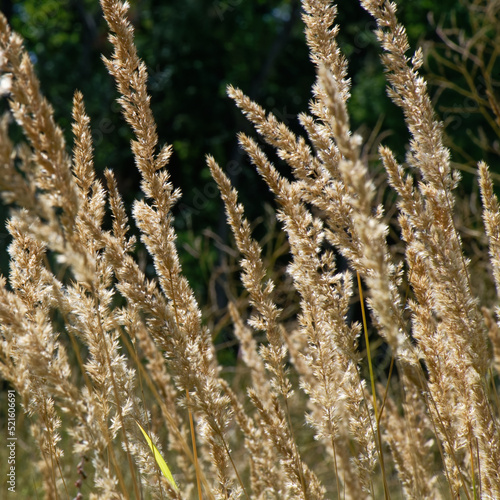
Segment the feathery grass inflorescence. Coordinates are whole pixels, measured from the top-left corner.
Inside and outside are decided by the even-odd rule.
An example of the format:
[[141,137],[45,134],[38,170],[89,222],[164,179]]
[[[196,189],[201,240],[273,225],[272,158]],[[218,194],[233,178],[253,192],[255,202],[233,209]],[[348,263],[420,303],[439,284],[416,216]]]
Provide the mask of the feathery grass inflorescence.
[[[444,445],[446,462],[456,495],[468,475],[473,486],[477,473],[483,495],[498,497],[499,478],[498,465],[493,457],[498,456],[499,436],[485,389],[485,376],[489,359],[485,328],[477,303],[471,289],[468,260],[464,256],[460,237],[453,221],[454,198],[452,192],[459,180],[459,174],[450,170],[449,152],[443,145],[441,124],[435,119],[425,82],[417,73],[422,64],[422,52],[417,50],[409,64],[405,54],[409,47],[404,29],[398,22],[395,15],[395,5],[389,2],[368,1],[363,4],[375,18],[378,25],[377,36],[386,52],[383,58],[390,84],[389,95],[403,109],[408,128],[412,137],[407,162],[421,174],[421,180],[415,190],[410,174],[403,179],[403,169],[397,165],[391,152],[386,147],[381,151],[391,184],[400,196],[400,221],[406,246],[407,259],[411,274],[410,279],[416,292],[416,300],[410,304],[414,314],[413,336],[418,340],[429,375],[429,408]],[[458,451],[466,447],[470,455],[462,466]]]
[[[262,139],[290,169],[290,176],[282,175],[262,146],[248,134],[239,133],[239,143],[278,203],[277,217],[289,242],[288,271],[299,311],[291,319],[285,317],[264,254],[227,175],[211,155],[206,161],[219,189],[240,262],[244,298],[235,297],[227,309],[240,349],[233,376],[227,376],[218,362],[212,334],[204,324],[199,303],[183,274],[173,221],[173,209],[182,194],[172,185],[168,168],[172,146],[160,146],[147,88],[147,68],[137,53],[126,1],[100,0],[113,52],[104,62],[117,87],[123,116],[133,133],[131,151],[141,178],[141,195],[130,210],[134,224],[154,266],[156,278],[148,279],[135,256],[136,239],[113,172],[105,169],[102,181],[95,171],[91,121],[79,90],[73,96],[73,148],[70,154],[21,41],[0,14],[0,71],[9,78],[10,112],[0,119],[0,189],[4,203],[9,204],[10,266],[8,278],[0,278],[0,376],[16,391],[29,418],[31,437],[23,436],[39,454],[30,464],[36,492],[43,491],[45,498],[160,498],[257,499],[388,498],[500,498],[500,443],[496,386],[500,361],[500,310],[495,322],[471,284],[472,265],[457,228],[455,194],[461,177],[451,170],[450,157],[422,75],[422,51],[408,57],[409,44],[404,27],[397,21],[395,4],[384,0],[361,0],[362,5],[374,18],[392,100],[403,110],[410,137],[405,167],[385,145],[379,151],[389,184],[396,193],[402,255],[388,237],[390,224],[368,162],[361,154],[362,137],[351,129],[348,107],[350,88],[346,60],[338,44],[337,6],[328,0],[302,0],[303,16],[310,57],[317,70],[309,113],[298,118],[306,133],[303,138],[232,85],[227,91]],[[480,186],[491,267],[498,297],[500,289],[500,208],[487,165],[479,163]],[[9,136],[12,117],[27,140],[15,145]],[[382,358],[388,358],[389,369],[378,366]]]

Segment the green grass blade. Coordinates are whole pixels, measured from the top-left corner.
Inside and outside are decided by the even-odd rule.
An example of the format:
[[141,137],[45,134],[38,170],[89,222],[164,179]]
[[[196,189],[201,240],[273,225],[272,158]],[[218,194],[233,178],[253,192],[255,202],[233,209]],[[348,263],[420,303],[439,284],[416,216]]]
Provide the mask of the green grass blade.
[[153,455],[161,471],[164,476],[168,481],[175,491],[180,491],[172,475],[168,466],[157,448],[154,444],[151,439],[141,425],[137,421],[137,424],[142,432],[149,446],[153,453]]

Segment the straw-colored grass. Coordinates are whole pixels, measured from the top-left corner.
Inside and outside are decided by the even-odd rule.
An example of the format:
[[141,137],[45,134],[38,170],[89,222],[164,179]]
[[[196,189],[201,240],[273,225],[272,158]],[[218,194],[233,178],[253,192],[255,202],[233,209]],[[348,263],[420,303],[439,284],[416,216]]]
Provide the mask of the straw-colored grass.
[[[25,133],[25,143],[13,144],[9,138],[9,115],[0,121],[0,186],[3,200],[11,206],[7,228],[11,236],[9,276],[0,282],[0,376],[16,394],[15,490],[19,498],[346,499],[376,498],[455,499],[500,499],[500,441],[496,385],[500,363],[500,336],[494,314],[483,306],[493,303],[494,286],[475,288],[475,269],[466,255],[459,225],[461,204],[454,200],[461,176],[454,170],[420,69],[424,60],[420,49],[410,55],[406,31],[397,21],[395,4],[381,0],[362,0],[362,5],[375,19],[391,98],[402,109],[411,138],[404,164],[384,145],[378,153],[397,201],[392,220],[385,214],[371,169],[362,153],[363,139],[351,130],[347,105],[350,89],[346,61],[337,44],[336,6],[327,0],[302,0],[303,18],[311,59],[318,70],[309,111],[298,116],[306,134],[301,138],[235,87],[227,92],[261,137],[290,168],[290,179],[281,176],[254,138],[240,133],[240,144],[275,197],[278,219],[288,240],[290,256],[287,270],[298,311],[291,319],[277,299],[273,274],[227,175],[210,155],[206,162],[218,186],[240,258],[241,280],[248,300],[231,303],[228,311],[240,349],[234,377],[226,377],[217,361],[216,349],[194,294],[182,272],[171,211],[181,194],[169,181],[170,145],[160,146],[147,89],[147,70],[136,51],[127,5],[116,0],[100,0],[114,51],[104,62],[117,87],[123,116],[135,135],[130,148],[141,176],[142,196],[127,214],[112,171],[106,171],[104,184],[94,173],[91,127],[81,92],[75,91],[73,106],[74,145],[70,154],[51,107],[41,93],[33,65],[20,40],[0,15],[0,78],[8,78],[10,113]],[[498,295],[500,288],[500,210],[486,164],[478,165],[485,231],[483,252],[472,262],[483,270],[488,257]],[[132,217],[156,270],[155,280],[147,279],[137,261],[127,219]],[[2,477],[6,478],[8,451],[2,443]],[[348,271],[338,269],[339,255],[348,262]],[[357,307],[362,321],[352,321],[352,308]],[[395,227],[400,228],[399,242],[389,233]]]

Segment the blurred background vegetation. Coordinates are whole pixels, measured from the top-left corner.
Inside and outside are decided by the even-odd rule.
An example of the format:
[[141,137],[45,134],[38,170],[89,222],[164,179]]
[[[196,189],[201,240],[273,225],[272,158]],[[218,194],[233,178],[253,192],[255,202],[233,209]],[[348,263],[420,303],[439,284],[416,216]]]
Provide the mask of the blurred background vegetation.
[[[236,264],[218,193],[203,159],[209,152],[229,174],[240,192],[249,220],[257,220],[256,237],[265,238],[268,258],[275,263],[286,251],[286,244],[274,237],[279,232],[265,205],[271,199],[264,184],[238,149],[236,135],[237,131],[254,132],[226,95],[227,83],[238,87],[300,134],[297,114],[307,109],[315,76],[304,39],[299,0],[131,0],[130,18],[135,28],[139,53],[149,68],[152,103],[161,141],[173,144],[175,151],[169,168],[173,183],[184,192],[175,214],[184,269],[202,304],[212,304],[212,310],[223,309],[228,292],[227,276]],[[445,124],[454,162],[464,173],[464,190],[476,192],[474,176],[476,160],[485,159],[493,171],[500,174],[499,153],[499,101],[500,65],[496,60],[500,49],[498,1],[408,0],[399,3],[399,17],[407,29],[413,51],[419,44],[425,48],[426,62],[423,72],[429,82],[436,109]],[[1,5],[13,28],[22,35],[38,71],[44,93],[53,104],[57,120],[67,134],[68,148],[71,144],[71,105],[74,89],[82,90],[92,123],[97,172],[109,167],[116,172],[121,191],[129,204],[139,193],[139,178],[129,149],[130,131],[121,118],[112,80],[100,59],[111,52],[98,0],[2,0]],[[381,141],[394,149],[402,162],[408,137],[401,113],[386,96],[384,75],[380,60],[380,49],[372,32],[375,24],[357,2],[342,0],[338,2],[339,43],[348,60],[353,87],[349,104],[353,128],[365,137],[365,155],[376,164],[377,148]],[[139,245],[137,257],[145,259],[145,270],[154,273]],[[286,176],[288,172],[270,150],[264,148]],[[0,261],[1,272],[7,272],[7,261]],[[4,231],[2,248],[9,243]]]

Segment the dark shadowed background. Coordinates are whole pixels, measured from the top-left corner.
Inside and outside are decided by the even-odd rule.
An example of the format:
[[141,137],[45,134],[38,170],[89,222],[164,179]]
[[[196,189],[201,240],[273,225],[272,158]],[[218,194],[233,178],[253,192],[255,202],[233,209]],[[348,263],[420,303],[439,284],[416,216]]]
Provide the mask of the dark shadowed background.
[[[297,114],[308,109],[310,90],[315,78],[304,39],[299,0],[174,0],[170,1],[136,0],[131,2],[130,19],[135,27],[139,53],[149,68],[150,90],[160,141],[173,144],[174,153],[169,167],[173,183],[183,191],[183,197],[175,211],[179,242],[188,250],[182,253],[184,270],[198,295],[207,295],[206,285],[212,272],[221,262],[221,250],[230,240],[215,183],[211,180],[204,157],[210,153],[230,175],[245,205],[249,219],[265,218],[264,204],[271,199],[264,184],[237,148],[236,132],[254,133],[250,126],[226,95],[226,86],[230,83],[237,86],[294,130],[300,132]],[[95,167],[100,174],[107,166],[116,172],[121,191],[128,203],[138,196],[139,180],[129,148],[131,134],[120,115],[113,83],[100,58],[111,52],[98,0],[2,0],[1,7],[14,29],[22,35],[38,71],[44,93],[53,104],[58,122],[65,130],[71,148],[71,105],[74,89],[82,90],[92,123],[95,149]],[[498,172],[498,137],[494,117],[489,123],[477,102],[442,82],[451,81],[458,87],[467,85],[467,75],[459,74],[444,63],[457,56],[443,40],[444,30],[460,29],[465,37],[478,30],[472,12],[465,2],[417,0],[400,2],[399,18],[407,27],[413,51],[420,43],[430,55],[424,71],[432,82],[431,93],[436,99],[437,110],[447,125],[455,161],[465,170],[473,171],[477,159],[486,158],[494,172]],[[394,149],[403,162],[407,135],[400,110],[394,106],[386,95],[385,80],[379,57],[380,49],[372,32],[375,23],[355,1],[339,1],[340,44],[349,61],[349,71],[353,86],[350,107],[353,129],[361,133],[368,142],[369,153],[376,162],[376,148],[381,141]],[[7,270],[7,236],[3,230],[0,266],[4,274]],[[499,37],[492,27],[484,36],[494,41]],[[499,63],[491,66],[494,81],[498,81]],[[466,173],[465,185],[473,189],[473,176]],[[256,230],[261,238],[267,229],[262,223]],[[222,292],[215,286],[218,303],[224,301]],[[268,148],[264,148],[279,166],[279,161]],[[13,126],[13,136],[19,133]],[[480,88],[480,81],[472,84]]]

